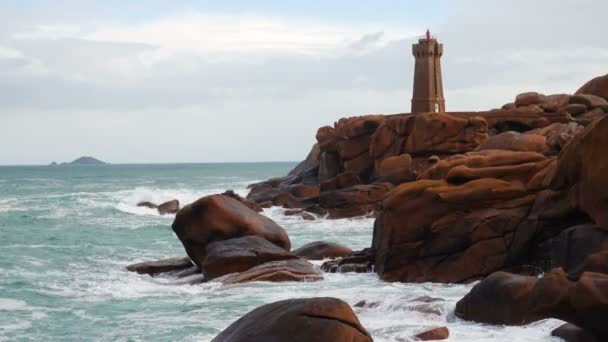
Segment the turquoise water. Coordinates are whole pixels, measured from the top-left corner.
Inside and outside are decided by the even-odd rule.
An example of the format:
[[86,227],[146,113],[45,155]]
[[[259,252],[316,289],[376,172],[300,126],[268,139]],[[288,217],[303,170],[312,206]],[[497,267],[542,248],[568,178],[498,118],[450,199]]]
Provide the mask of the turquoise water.
[[[552,341],[548,332],[560,322],[551,320],[524,327],[495,327],[460,321],[452,316],[453,304],[466,293],[471,285],[405,284],[380,282],[374,274],[326,274],[324,281],[312,283],[254,283],[232,286],[209,283],[201,285],[184,285],[167,278],[153,278],[126,272],[123,267],[134,262],[186,255],[170,227],[173,217],[158,215],[154,210],[136,207],[135,203],[146,200],[157,203],[176,198],[184,205],[206,195],[233,189],[244,196],[247,184],[288,173],[295,163],[252,163],[246,164],[116,165],[55,167],[42,166],[20,167],[0,167],[0,341],[208,341],[233,321],[259,305],[293,297],[334,296],[353,304],[361,300],[382,301],[376,308],[356,309],[360,319],[377,341],[407,340],[409,336],[429,327],[447,325],[451,332],[451,341]],[[373,224],[370,218],[305,221],[299,218],[284,216],[281,208],[271,208],[264,212],[287,230],[294,248],[315,240],[335,241],[357,249],[369,246]],[[436,305],[434,314],[417,312],[410,301],[423,294],[446,300]]]

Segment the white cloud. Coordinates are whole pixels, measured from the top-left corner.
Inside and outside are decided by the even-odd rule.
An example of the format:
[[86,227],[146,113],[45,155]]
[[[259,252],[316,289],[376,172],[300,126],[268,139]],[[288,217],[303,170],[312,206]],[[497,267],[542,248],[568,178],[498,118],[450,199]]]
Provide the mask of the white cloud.
[[[7,146],[18,140],[30,142],[15,149],[0,150],[0,163],[37,162],[72,159],[80,154],[94,154],[111,161],[189,161],[294,160],[302,157],[313,141],[316,128],[347,115],[409,111],[413,61],[410,44],[426,27],[388,27],[381,23],[357,23],[343,24],[308,18],[281,17],[261,14],[210,13],[195,11],[127,23],[117,23],[103,17],[93,21],[71,17],[53,17],[46,22],[41,14],[28,21],[12,14],[9,25],[0,21],[0,145]],[[608,44],[602,36],[608,28],[602,17],[608,10],[608,3],[552,1],[544,0],[530,4],[516,0],[507,3],[495,1],[453,1],[451,14],[436,31],[444,46],[443,66],[448,110],[479,110],[497,107],[513,99],[518,92],[533,90],[548,92],[572,92],[591,77],[605,73]]]

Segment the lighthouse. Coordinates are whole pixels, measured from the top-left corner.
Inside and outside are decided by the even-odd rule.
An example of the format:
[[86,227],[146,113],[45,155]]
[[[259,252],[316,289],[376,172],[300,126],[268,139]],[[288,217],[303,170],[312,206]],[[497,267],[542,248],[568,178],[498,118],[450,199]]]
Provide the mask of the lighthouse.
[[443,93],[441,66],[440,60],[443,53],[443,45],[438,43],[437,39],[431,35],[428,29],[426,35],[418,40],[418,44],[413,44],[412,51],[415,58],[415,68],[414,75],[413,94],[411,102],[411,113],[432,112],[445,112],[445,101]]

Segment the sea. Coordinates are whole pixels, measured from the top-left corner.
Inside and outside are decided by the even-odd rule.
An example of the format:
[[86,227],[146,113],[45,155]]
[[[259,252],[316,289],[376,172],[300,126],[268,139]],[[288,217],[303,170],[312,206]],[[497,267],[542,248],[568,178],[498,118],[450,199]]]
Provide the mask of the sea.
[[[379,280],[376,274],[324,274],[324,280],[317,282],[290,282],[280,283],[256,282],[226,286],[216,283],[189,285],[170,278],[140,275],[124,270],[128,264],[186,255],[171,227],[173,215],[161,216],[154,210],[135,206],[140,201],[162,202],[176,198],[184,205],[204,196],[231,189],[246,196],[248,184],[286,174],[296,163],[219,163],[213,164],[98,165],[92,166],[0,166],[0,341],[209,341],[234,321],[256,307],[284,299],[327,296],[339,298],[353,305],[365,300],[368,305],[354,310],[375,341],[410,341],[415,334],[434,327],[448,326],[451,341],[561,341],[550,336],[551,330],[563,322],[547,320],[520,327],[494,326],[463,321],[455,317],[453,312],[456,302],[475,285],[390,283]],[[298,217],[284,216],[284,208],[267,208],[263,214],[273,219],[288,232],[293,248],[318,240],[332,241],[358,250],[370,246],[373,226],[373,218],[305,221]],[[441,299],[429,304],[415,301],[423,295]]]

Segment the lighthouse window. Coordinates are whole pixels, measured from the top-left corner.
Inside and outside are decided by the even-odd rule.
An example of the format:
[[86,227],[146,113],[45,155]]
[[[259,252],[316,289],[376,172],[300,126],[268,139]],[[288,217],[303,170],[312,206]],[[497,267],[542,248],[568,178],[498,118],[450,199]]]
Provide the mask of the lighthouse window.
[[439,103],[435,103],[435,112],[439,112]]

